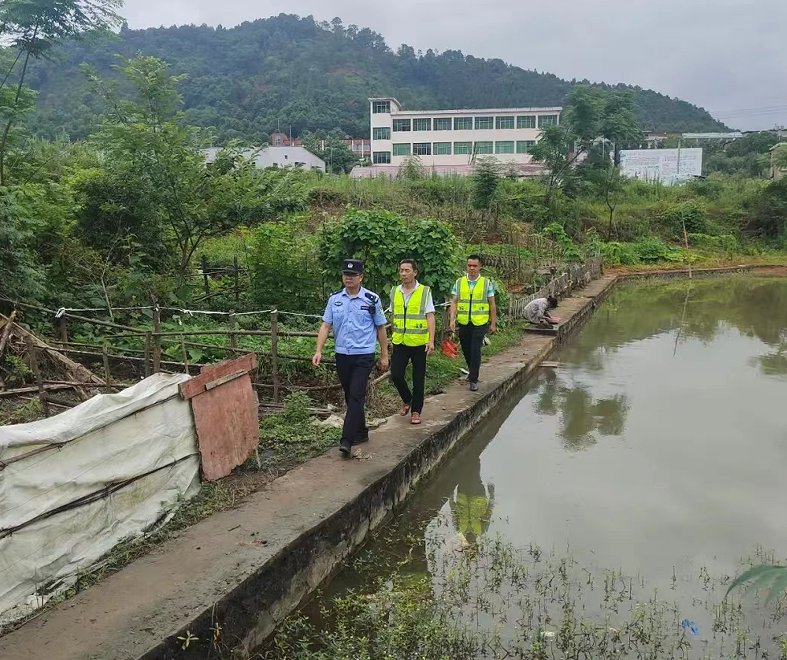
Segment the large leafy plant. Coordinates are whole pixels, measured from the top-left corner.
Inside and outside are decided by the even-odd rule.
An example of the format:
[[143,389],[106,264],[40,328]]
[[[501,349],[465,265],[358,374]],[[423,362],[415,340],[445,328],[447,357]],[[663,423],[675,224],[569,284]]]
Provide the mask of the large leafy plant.
[[348,210],[338,222],[325,227],[321,235],[320,256],[326,275],[334,277],[338,285],[341,278],[341,262],[347,258],[358,258],[364,260],[366,269],[364,285],[384,296],[392,285],[398,282],[398,264],[401,259],[411,257],[418,261],[420,282],[432,287],[435,301],[439,303],[448,298],[454,281],[461,271],[461,262],[459,256],[459,243],[448,225],[439,221],[427,219],[406,219],[386,211],[376,211]]

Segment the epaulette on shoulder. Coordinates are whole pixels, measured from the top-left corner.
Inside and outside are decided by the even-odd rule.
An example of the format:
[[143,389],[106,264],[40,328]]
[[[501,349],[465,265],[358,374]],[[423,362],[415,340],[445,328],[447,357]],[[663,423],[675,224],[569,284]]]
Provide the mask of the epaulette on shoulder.
[[329,294],[329,298],[341,293],[344,289],[343,288]]
[[377,302],[379,298],[378,297],[378,296],[371,292],[366,291],[368,292],[365,293],[365,297],[373,302]]

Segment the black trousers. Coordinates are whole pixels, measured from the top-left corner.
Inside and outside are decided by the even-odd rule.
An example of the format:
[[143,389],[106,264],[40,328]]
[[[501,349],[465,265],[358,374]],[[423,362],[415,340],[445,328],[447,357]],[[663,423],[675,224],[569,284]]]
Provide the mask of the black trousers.
[[477,326],[471,324],[467,325],[461,325],[457,324],[456,329],[464,357],[468,366],[469,374],[468,378],[469,382],[474,383],[478,381],[481,361],[481,352],[484,338],[488,330],[488,324]]
[[[424,388],[427,358],[425,345],[419,346],[409,346],[400,344],[393,346],[393,353],[391,361],[391,378],[403,402],[410,405],[411,411],[420,414],[423,408],[424,396]],[[405,377],[406,367],[411,360],[413,365],[413,387],[411,392]]]
[[375,354],[346,355],[337,353],[335,357],[338,375],[345,394],[346,412],[342,435],[342,443],[348,442],[354,444],[368,436],[368,429],[365,422],[365,405],[369,376],[374,366]]

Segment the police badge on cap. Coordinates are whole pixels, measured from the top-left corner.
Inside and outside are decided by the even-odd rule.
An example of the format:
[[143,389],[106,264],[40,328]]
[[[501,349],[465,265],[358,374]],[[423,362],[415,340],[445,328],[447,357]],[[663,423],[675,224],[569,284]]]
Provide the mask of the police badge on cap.
[[353,274],[355,275],[363,273],[364,266],[362,260],[350,259],[345,259],[342,264],[342,269],[344,274]]

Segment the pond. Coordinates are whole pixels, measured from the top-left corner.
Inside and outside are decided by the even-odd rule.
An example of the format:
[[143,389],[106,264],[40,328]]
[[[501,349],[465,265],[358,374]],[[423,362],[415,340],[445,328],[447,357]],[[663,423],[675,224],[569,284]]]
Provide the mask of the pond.
[[[592,642],[584,649],[585,657],[787,657],[787,598],[766,603],[766,594],[747,593],[722,602],[730,579],[752,564],[787,557],[787,470],[787,280],[740,276],[722,279],[631,284],[617,288],[584,328],[551,357],[559,366],[542,369],[533,381],[505,403],[408,503],[405,510],[326,587],[323,595],[304,610],[307,620],[289,630],[305,637],[311,625],[328,632],[343,623],[332,598],[346,593],[376,594],[376,609],[392,605],[379,594],[399,591],[415,601],[450,602],[453,614],[440,614],[446,626],[471,622],[473,630],[494,631],[499,644],[430,656],[417,644],[422,657],[503,657],[560,657],[581,657],[581,645],[567,642],[568,631],[593,624]],[[411,594],[403,577],[429,587]],[[476,595],[457,602],[457,588]],[[660,627],[643,623],[657,611]],[[622,630],[629,636],[616,646],[612,638]],[[463,588],[457,587],[457,575],[465,575]]]

